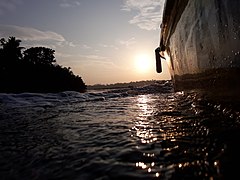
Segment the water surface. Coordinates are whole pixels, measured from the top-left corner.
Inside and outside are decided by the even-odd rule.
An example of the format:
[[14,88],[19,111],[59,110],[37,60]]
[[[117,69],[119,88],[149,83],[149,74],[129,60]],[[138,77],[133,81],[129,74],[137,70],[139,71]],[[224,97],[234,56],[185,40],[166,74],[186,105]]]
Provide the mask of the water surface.
[[130,179],[225,179],[238,176],[239,164],[239,154],[240,150],[238,146],[240,135],[239,119],[240,120],[239,106],[230,104],[215,104],[198,97],[196,93],[187,94],[182,92],[173,92],[170,82],[132,89],[120,89],[108,91],[81,94],[76,92],[64,92],[56,94],[38,94],[34,93],[10,94],[0,94],[0,173],[1,179],[121,179],[125,178]]

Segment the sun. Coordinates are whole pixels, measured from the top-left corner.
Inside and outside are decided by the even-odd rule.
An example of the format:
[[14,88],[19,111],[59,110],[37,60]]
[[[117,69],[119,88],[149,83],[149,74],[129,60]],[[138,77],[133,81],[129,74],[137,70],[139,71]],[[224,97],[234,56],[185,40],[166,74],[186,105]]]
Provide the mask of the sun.
[[148,71],[150,67],[150,59],[148,55],[144,54],[140,54],[141,55],[137,55],[135,58],[135,67],[137,71],[143,73]]

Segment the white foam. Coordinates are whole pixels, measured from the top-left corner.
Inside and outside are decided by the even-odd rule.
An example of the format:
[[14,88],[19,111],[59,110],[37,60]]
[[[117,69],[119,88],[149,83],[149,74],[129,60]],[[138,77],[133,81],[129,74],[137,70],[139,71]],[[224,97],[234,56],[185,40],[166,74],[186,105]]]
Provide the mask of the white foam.
[[105,100],[109,98],[117,98],[121,97],[130,96],[146,93],[159,93],[170,92],[172,89],[171,83],[167,81],[164,83],[156,83],[142,87],[128,88],[119,89],[104,91],[90,91],[86,93],[81,93],[74,91],[66,91],[58,93],[26,93],[14,94],[0,93],[0,103],[1,103],[6,106],[13,107],[45,107],[54,106],[58,104],[69,103],[74,103],[92,101],[101,101]]

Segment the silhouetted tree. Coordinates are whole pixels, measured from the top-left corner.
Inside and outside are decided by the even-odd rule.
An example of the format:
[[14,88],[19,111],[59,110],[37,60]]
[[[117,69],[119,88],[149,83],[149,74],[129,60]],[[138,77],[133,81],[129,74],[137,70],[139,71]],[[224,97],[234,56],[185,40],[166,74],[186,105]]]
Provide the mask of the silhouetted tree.
[[41,47],[31,47],[23,52],[24,56],[24,60],[32,63],[33,64],[38,65],[42,64],[43,65],[54,65],[52,64],[56,62],[56,60],[54,56],[55,50],[49,49],[51,48]]
[[22,47],[19,46],[21,41],[13,37],[9,37],[7,42],[3,37],[0,41],[0,92],[57,92],[69,90],[70,91],[76,91],[83,92],[86,90],[86,86],[81,77],[74,75],[70,67],[62,67],[56,63],[56,60],[54,56],[55,51],[49,48],[43,47],[33,47],[26,50],[22,53]]
[[21,51],[23,48],[24,47],[20,47],[20,44],[21,40],[19,40],[14,37],[9,37],[6,41],[3,37],[0,41],[0,47],[1,45],[0,54],[0,90],[6,92],[4,91],[9,91],[9,89],[14,89],[15,87],[18,83],[20,71],[19,70],[20,60],[22,59],[22,55]]
[[19,40],[14,37],[9,37],[7,41],[3,38],[0,41],[0,45],[2,46],[1,53],[1,59],[4,61],[9,61],[6,63],[11,63],[16,61],[22,59],[22,55],[21,51],[23,48],[24,47],[20,47],[20,44],[21,40]]

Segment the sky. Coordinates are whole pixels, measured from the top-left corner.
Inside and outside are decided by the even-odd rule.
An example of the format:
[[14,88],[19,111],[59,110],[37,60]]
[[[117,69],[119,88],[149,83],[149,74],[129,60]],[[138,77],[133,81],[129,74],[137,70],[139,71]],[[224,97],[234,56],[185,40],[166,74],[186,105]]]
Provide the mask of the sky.
[[154,49],[159,46],[160,32],[160,26],[162,18],[162,13],[165,0],[0,0],[0,38],[7,38],[13,36],[21,40],[21,46],[27,48],[41,46],[47,47],[55,50],[55,55],[57,63],[65,67],[70,67],[74,74],[80,76],[87,85],[100,84],[110,84],[120,82],[125,82],[147,80],[155,80],[170,79],[167,63],[162,60],[163,72],[160,74],[156,73]]

